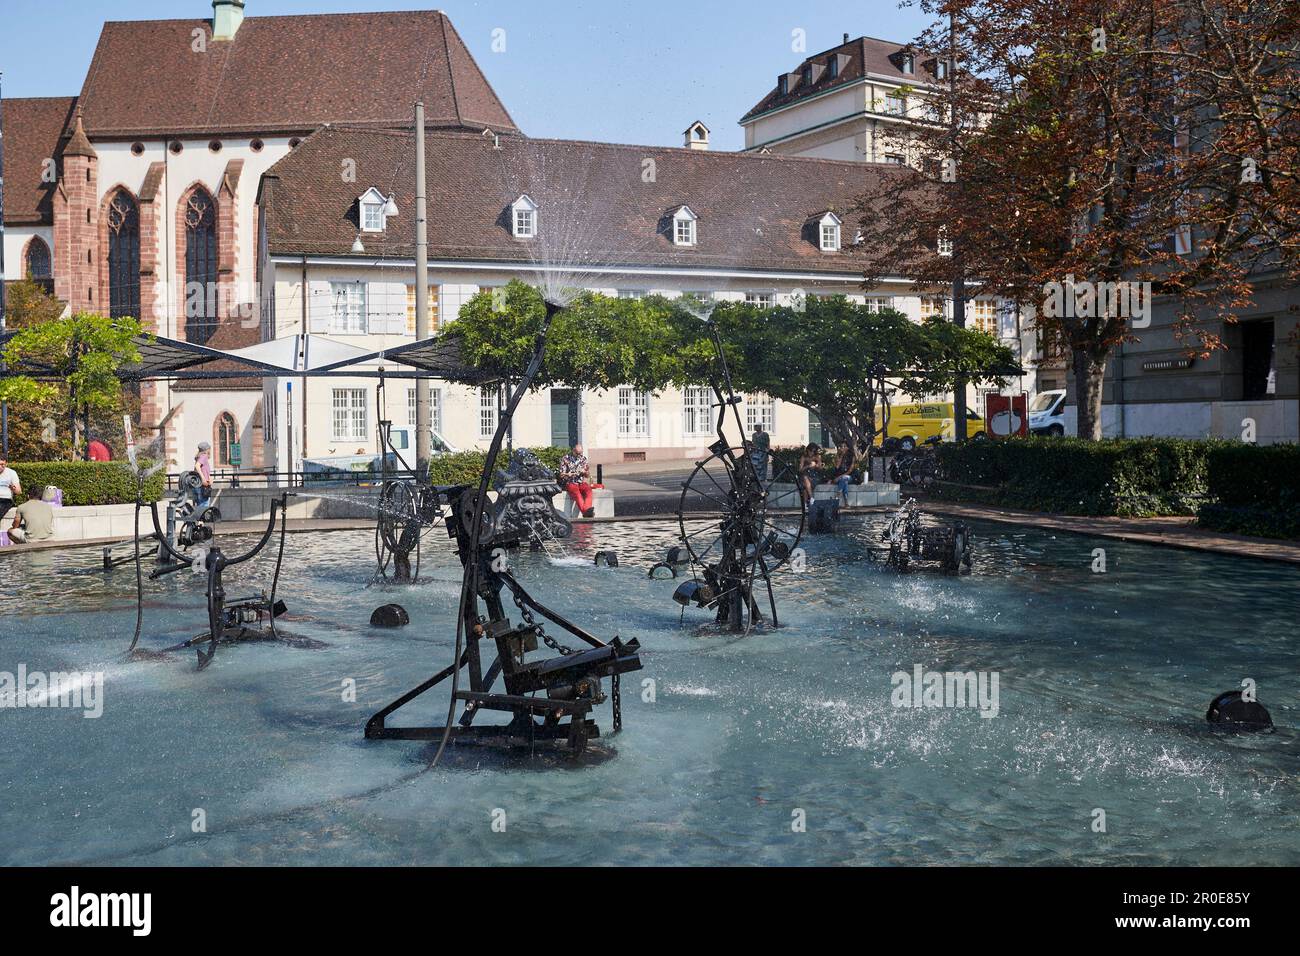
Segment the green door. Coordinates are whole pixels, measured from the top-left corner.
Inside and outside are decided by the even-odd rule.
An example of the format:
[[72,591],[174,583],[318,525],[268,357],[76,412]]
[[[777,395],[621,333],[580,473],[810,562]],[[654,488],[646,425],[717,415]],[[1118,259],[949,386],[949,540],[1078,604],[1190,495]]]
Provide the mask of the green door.
[[551,389],[551,444],[556,447],[570,448],[579,441],[578,430],[579,403],[577,389]]

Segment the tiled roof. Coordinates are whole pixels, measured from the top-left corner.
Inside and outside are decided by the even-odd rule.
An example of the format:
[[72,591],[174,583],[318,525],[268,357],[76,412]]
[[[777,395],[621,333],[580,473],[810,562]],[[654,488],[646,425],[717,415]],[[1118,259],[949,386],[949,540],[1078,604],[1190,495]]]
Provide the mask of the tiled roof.
[[[491,138],[463,133],[441,133],[427,136],[427,184],[429,258],[526,263],[548,260],[576,267],[600,265],[678,266],[847,273],[858,271],[850,211],[856,197],[872,192],[901,170],[885,165],[736,153],[510,137],[495,147]],[[382,234],[360,233],[366,252],[357,261],[414,256],[413,135],[404,133],[330,127],[316,132],[266,173],[262,190],[271,253],[346,256],[358,234],[357,198],[372,186],[394,195],[400,213]],[[538,237],[532,241],[513,238],[508,206],[525,192],[538,204]],[[845,218],[843,252],[825,253],[818,248],[813,218],[831,208]],[[672,245],[671,213],[685,203],[699,216],[696,246],[684,248]],[[342,159],[356,159],[357,182],[343,183],[338,173]]]
[[[867,37],[859,37],[809,57],[792,70],[788,92],[782,95],[777,85],[741,118],[741,123],[756,115],[862,79],[867,73],[906,83],[924,84],[935,82],[930,62],[933,58],[914,50],[914,74],[902,72],[902,52],[912,50],[911,45]],[[808,63],[822,68],[810,86],[802,83],[803,68]],[[837,56],[841,57],[838,73],[832,77],[827,64]]]
[[[403,12],[262,17],[245,18],[232,40],[212,40],[209,19],[105,22],[80,98],[86,129],[92,138],[233,132],[307,132],[328,121],[391,127],[411,124],[413,103],[423,99],[428,127],[517,129],[447,17],[439,11]],[[196,34],[204,39],[197,52]]]
[[[251,322],[245,317],[235,314],[220,321],[206,345],[211,348],[230,351],[257,344],[261,341],[260,325],[255,317]],[[261,391],[263,379],[255,377],[233,376],[228,378],[182,379],[173,383],[173,389],[179,391]],[[217,360],[205,363],[199,368],[209,373],[237,370],[246,370],[248,366],[232,361]]]
[[2,105],[5,143],[5,171],[4,222],[16,225],[47,225],[53,222],[51,198],[54,184],[42,181],[45,160],[58,158],[61,132],[73,116],[76,101],[75,97],[50,97],[46,98],[5,99]]

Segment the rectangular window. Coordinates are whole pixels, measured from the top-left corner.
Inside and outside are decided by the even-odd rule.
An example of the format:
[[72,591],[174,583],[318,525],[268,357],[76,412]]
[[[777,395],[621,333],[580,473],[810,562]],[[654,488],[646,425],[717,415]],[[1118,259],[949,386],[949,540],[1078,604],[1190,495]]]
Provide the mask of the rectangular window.
[[365,282],[338,282],[330,281],[331,313],[330,332],[337,334],[364,334],[368,331],[367,310],[367,290]]
[[686,387],[683,394],[684,406],[684,417],[683,430],[686,435],[699,435],[710,434],[713,426],[711,405],[713,398],[711,389],[707,387]]
[[878,312],[894,309],[893,296],[874,296],[865,298],[865,306],[868,311]]
[[889,154],[885,154],[884,158],[884,162],[888,164],[903,165],[905,160],[904,155],[891,153]]
[[909,75],[914,73],[914,57],[910,54],[906,54],[901,57],[901,65],[900,63],[901,72]]
[[362,203],[363,217],[363,230],[373,232],[383,231],[385,225],[383,211],[383,204],[371,202]]
[[969,303],[969,309],[968,314],[970,323],[973,327],[990,334],[997,334],[998,330],[997,324],[996,301],[992,299],[975,299]]
[[839,226],[832,224],[822,224],[820,228],[821,247],[822,251],[835,251],[839,249]]
[[890,93],[886,95],[885,105],[886,112],[892,115],[902,116],[906,115],[906,97],[900,94],[894,93]]
[[947,317],[948,313],[948,306],[947,299],[942,297],[921,297],[921,318],[924,319],[934,316]]
[[630,289],[619,289],[616,296],[620,299],[629,299],[636,300],[643,299],[646,294],[644,290]]
[[[431,415],[431,426],[434,431],[441,432],[441,389],[430,387]],[[415,387],[407,388],[407,421],[410,426],[415,426],[417,422],[417,391]]]
[[761,425],[766,432],[772,432],[775,420],[775,402],[771,397],[763,394],[746,394],[744,398],[746,425],[748,431],[752,434],[756,427]]
[[619,436],[643,437],[648,435],[648,413],[649,393],[626,386],[620,386],[618,394],[619,428]]
[[332,389],[332,439],[336,441],[354,441],[365,440],[368,432],[367,393],[366,389]]
[[675,243],[678,245],[692,245],[695,243],[696,231],[696,225],[695,221],[687,218],[677,218],[675,221]]
[[[436,332],[439,326],[439,285],[429,285],[428,292],[427,312],[430,333]],[[406,288],[407,304],[407,334],[416,336],[416,285],[407,283]]]
[[514,235],[519,238],[533,238],[536,232],[535,215],[534,209],[516,208],[514,212]]
[[760,308],[770,308],[774,306],[775,302],[775,293],[771,292],[746,292],[744,300],[746,304],[756,306]]
[[480,389],[479,416],[479,438],[484,439],[490,439],[494,436],[497,426],[498,404],[498,391],[496,386],[485,386]]
[[936,249],[939,256],[947,257],[951,257],[953,253],[953,245],[952,240],[944,236],[940,236],[937,241]]

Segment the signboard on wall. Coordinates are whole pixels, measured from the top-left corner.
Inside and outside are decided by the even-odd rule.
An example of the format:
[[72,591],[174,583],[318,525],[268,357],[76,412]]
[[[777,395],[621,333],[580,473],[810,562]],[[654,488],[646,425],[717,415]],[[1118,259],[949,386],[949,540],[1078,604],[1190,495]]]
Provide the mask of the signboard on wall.
[[991,393],[986,396],[986,431],[991,437],[1002,438],[1028,435],[1027,397],[1024,393],[1012,396]]

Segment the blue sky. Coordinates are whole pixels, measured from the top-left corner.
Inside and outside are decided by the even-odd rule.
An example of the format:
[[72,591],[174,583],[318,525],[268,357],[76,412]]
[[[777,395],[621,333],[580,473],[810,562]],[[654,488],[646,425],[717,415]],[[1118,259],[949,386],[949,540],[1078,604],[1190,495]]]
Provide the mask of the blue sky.
[[[446,11],[517,123],[529,135],[657,145],[680,145],[682,131],[697,118],[712,129],[714,149],[737,149],[743,145],[743,132],[735,122],[774,85],[777,74],[794,67],[803,57],[791,49],[793,30],[803,29],[810,54],[839,43],[843,32],[908,41],[925,25],[916,9],[900,9],[896,0],[858,2],[751,0],[620,0],[463,2],[456,0],[246,0],[248,16],[310,13],[440,8]],[[77,94],[105,17],[120,20],[211,16],[210,0],[4,0],[0,7],[0,61],[6,97]],[[492,31],[505,29],[505,52],[492,53]]]

